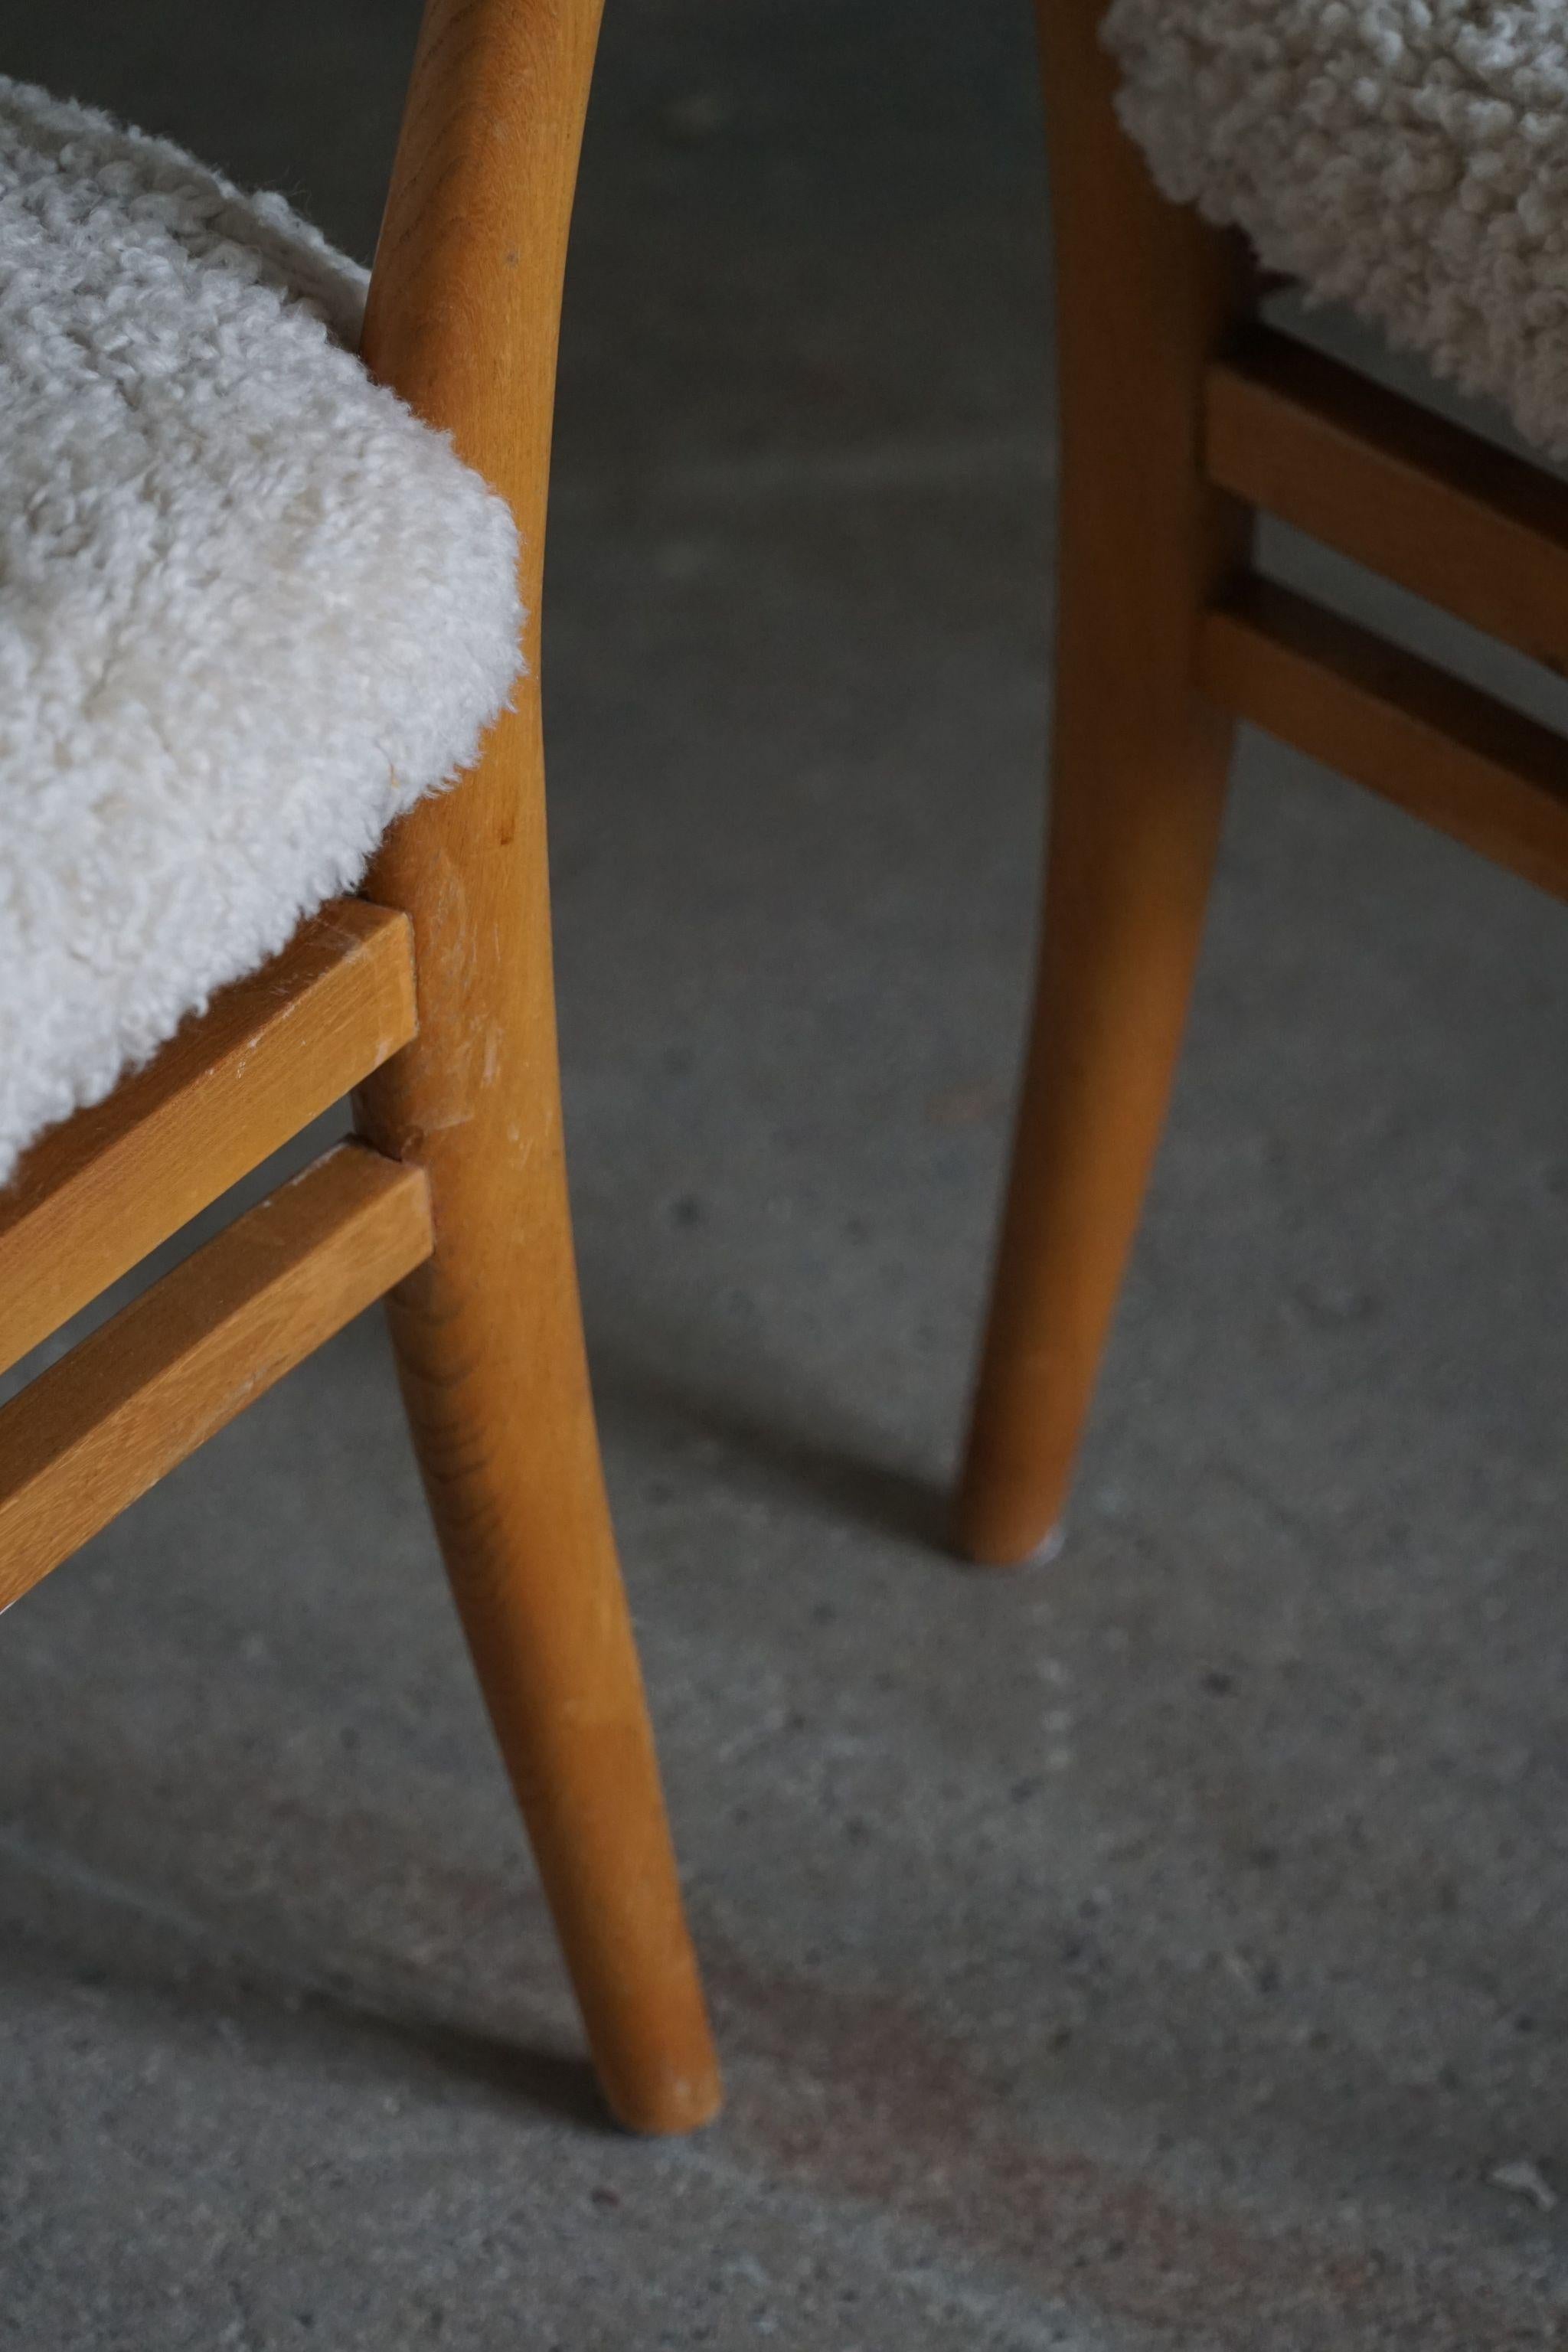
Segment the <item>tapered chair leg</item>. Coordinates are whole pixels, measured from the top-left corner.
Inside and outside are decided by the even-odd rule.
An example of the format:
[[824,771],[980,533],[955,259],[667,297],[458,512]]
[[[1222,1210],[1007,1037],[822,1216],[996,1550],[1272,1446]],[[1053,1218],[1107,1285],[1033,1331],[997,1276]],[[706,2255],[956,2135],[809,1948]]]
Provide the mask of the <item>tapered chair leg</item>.
[[1242,299],[1241,274],[1227,244],[1158,197],[1114,118],[1110,70],[1096,42],[1097,0],[1038,0],[1057,229],[1062,448],[1056,712],[1043,941],[1033,1030],[959,1508],[959,1542],[977,1561],[1014,1565],[1053,1550],[1097,1372],[1166,1108],[1194,973],[1223,809],[1231,725],[1193,686],[1196,623],[1222,575],[1245,551],[1248,518],[1203,479],[1202,407],[1205,370]]
[[1070,1478],[1169,1097],[1201,930],[1226,763],[1223,730],[1195,731],[1180,774],[1169,743],[1141,793],[1134,771],[1122,792],[1109,790],[1090,738],[1105,725],[1104,708],[1086,709],[1074,728],[1069,692],[1058,725],[1041,969],[960,1507],[960,1542],[973,1559],[999,1565],[1051,1557],[1058,1544]]
[[675,1869],[649,1726],[604,1491],[580,1318],[561,1141],[536,638],[557,334],[567,227],[598,23],[599,0],[428,0],[368,303],[365,360],[509,499],[521,530],[530,672],[471,777],[424,803],[395,829],[366,885],[368,896],[409,911],[415,933],[419,1034],[364,1087],[360,1121],[382,1150],[423,1168],[431,1183],[435,1254],[388,1301],[405,1397],[453,1590],[495,1729],[528,1826],[609,2104],[634,2128],[674,2132],[700,2124],[719,2105],[719,2076]]
[[397,830],[371,879],[372,893],[413,913],[421,1032],[363,1090],[360,1124],[382,1150],[423,1168],[431,1182],[435,1253],[386,1302],[410,1422],[458,1608],[568,1961],[601,2080],[613,2110],[634,2129],[677,2132],[706,2121],[720,2102],[717,2068],[668,1835],[654,1748],[605,1494],[578,1305],[557,1092],[542,809],[496,787],[532,737],[534,698],[497,732],[479,774],[454,793],[426,804]]

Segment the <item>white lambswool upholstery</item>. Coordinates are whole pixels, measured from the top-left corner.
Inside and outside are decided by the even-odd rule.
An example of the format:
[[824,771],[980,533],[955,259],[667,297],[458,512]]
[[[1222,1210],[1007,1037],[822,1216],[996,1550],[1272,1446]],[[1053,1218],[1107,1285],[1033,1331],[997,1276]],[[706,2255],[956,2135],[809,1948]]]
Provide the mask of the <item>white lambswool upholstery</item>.
[[32,89],[0,79],[0,1182],[40,1129],[107,1091],[216,989],[267,960],[324,898],[355,883],[390,819],[473,760],[483,730],[506,701],[519,665],[516,541],[509,509],[354,357],[366,279],[275,196],[247,197],[177,150]]
[[1247,233],[1266,265],[1300,278],[1318,297],[1342,299],[1467,389],[1500,399],[1522,432],[1557,455],[1568,453],[1568,8],[1563,0],[1112,0],[1102,30],[1124,76],[1120,110],[1164,193]]

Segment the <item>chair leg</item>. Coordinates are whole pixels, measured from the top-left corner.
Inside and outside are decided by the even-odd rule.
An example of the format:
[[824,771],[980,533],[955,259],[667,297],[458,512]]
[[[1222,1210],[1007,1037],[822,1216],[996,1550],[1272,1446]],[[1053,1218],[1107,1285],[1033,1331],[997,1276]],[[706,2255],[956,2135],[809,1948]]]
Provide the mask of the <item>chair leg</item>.
[[384,1150],[425,1168],[431,1185],[436,1251],[388,1302],[404,1392],[456,1600],[500,1743],[532,1841],[609,2105],[634,2129],[683,2131],[716,2111],[721,2085],[670,1844],[647,1715],[606,1506],[581,1327],[561,1132],[552,963],[537,638],[556,344],[567,233],[601,0],[427,0],[366,309],[365,362],[509,499],[520,528],[530,670],[468,779],[425,803],[393,830],[366,892],[414,919],[420,1032],[363,1090],[361,1125]]
[[1057,232],[1062,450],[1058,629],[1051,819],[1040,973],[1011,1176],[959,1507],[959,1542],[974,1559],[1016,1565],[1055,1550],[1069,1479],[1169,1097],[1194,971],[1223,809],[1232,726],[1193,688],[1195,624],[1217,583],[1247,549],[1247,515],[1203,479],[1202,407],[1205,367],[1246,291],[1229,244],[1157,196],[1113,116],[1111,71],[1096,41],[1096,0],[1039,0]]
[[1164,745],[1157,772],[1129,774],[1112,790],[1093,738],[1107,730],[1105,709],[1087,695],[1077,723],[1064,708],[1058,732],[1041,967],[961,1502],[961,1543],[974,1559],[1012,1565],[1053,1556],[1081,1434],[1169,1098],[1201,933],[1227,761],[1225,728],[1195,724],[1184,747]]
[[[605,2096],[621,2120],[638,2131],[680,2131],[705,2122],[720,2103],[719,2077],[666,1820],[654,1746],[606,1503],[583,1339],[562,1146],[541,799],[497,791],[520,740],[535,766],[537,697],[501,724],[472,782],[425,804],[395,830],[371,879],[370,895],[410,909],[416,923],[421,1032],[363,1091],[360,1125],[384,1151],[424,1167],[431,1182],[436,1252],[386,1302],[410,1423],[458,1612],[567,1958]],[[454,888],[459,859],[472,889]]]

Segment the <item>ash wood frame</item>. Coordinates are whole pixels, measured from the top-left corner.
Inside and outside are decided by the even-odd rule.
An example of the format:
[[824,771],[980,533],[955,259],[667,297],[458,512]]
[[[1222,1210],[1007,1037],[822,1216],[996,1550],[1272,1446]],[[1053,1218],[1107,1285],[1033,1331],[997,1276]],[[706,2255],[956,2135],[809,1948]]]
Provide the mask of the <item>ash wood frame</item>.
[[1252,515],[1269,511],[1552,668],[1568,672],[1568,485],[1257,321],[1254,276],[1237,242],[1162,199],[1114,116],[1114,72],[1097,38],[1104,0],[1037,0],[1055,215],[1062,455],[1056,708],[1042,940],[1033,1022],[958,1509],[959,1541],[978,1562],[1016,1565],[1055,1550],[1093,1386],[1168,1104],[1197,956],[1237,716],[1264,727],[1540,886],[1568,898],[1568,744],[1550,730],[1249,569]]
[[679,2132],[708,2119],[721,2097],[717,2066],[669,1841],[654,1747],[606,1504],[583,1339],[562,1141],[549,919],[537,626],[562,279],[601,0],[427,0],[369,295],[364,359],[510,501],[521,530],[529,673],[471,775],[394,829],[359,899],[327,908],[268,970],[227,991],[145,1070],[37,1144],[0,1202],[0,1361],[11,1364],[353,1087],[360,1137],[237,1220],[0,1410],[0,1603],[16,1597],[363,1307],[384,1296],[416,1447],[468,1646],[538,1861],[608,2104],[633,2128]]

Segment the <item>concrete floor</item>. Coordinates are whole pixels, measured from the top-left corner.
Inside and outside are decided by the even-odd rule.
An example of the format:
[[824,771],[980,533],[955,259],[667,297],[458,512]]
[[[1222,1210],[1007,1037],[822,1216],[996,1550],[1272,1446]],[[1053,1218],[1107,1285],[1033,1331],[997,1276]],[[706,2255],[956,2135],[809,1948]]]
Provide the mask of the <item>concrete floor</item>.
[[[1047,692],[1046,252],[1026,8],[923,0],[616,0],[589,142],[565,356],[547,642],[563,1034],[584,1276],[614,1492],[731,2096],[724,2121],[690,2145],[637,2146],[600,2121],[550,1937],[444,1597],[376,1319],[359,1324],[10,1616],[0,1652],[0,2340],[44,2352],[801,2347],[815,2351],[1568,2346],[1568,2154],[1563,1912],[1568,1891],[1559,1483],[1564,1399],[1564,927],[1557,909],[1299,761],[1247,746],[1184,1082],[1059,1565],[1014,1581],[961,1573],[939,1541],[997,1186],[1027,959]],[[170,129],[242,176],[289,187],[347,244],[369,247],[413,24],[407,0],[282,0],[264,9],[0,2],[0,62]]]

